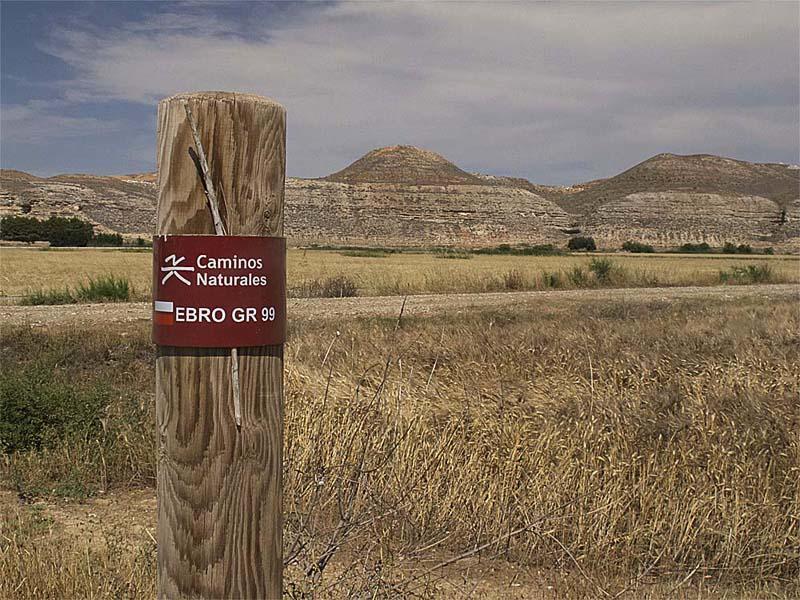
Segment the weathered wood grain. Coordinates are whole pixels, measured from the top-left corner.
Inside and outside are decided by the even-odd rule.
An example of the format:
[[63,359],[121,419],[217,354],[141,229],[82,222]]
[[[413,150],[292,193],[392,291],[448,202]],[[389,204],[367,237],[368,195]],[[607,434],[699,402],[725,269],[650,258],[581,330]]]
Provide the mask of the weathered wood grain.
[[[156,390],[158,461],[158,573],[160,598],[280,598],[282,569],[281,473],[282,453],[283,345],[239,349],[242,422],[239,429],[235,424],[229,350],[159,347],[156,364]],[[190,150],[194,145],[182,101],[187,100],[197,121],[227,232],[231,235],[282,235],[285,164],[285,111],[278,103],[256,96],[215,92],[173,96],[158,104],[158,183],[157,234],[214,234],[214,226]]]
[[215,92],[180,95],[163,100],[159,105],[158,128],[158,201],[156,224],[156,232],[179,233],[214,233],[212,217],[206,208],[203,187],[187,149],[193,146],[192,134],[181,101],[186,98],[201,129],[200,133],[217,194],[224,223],[230,235],[282,235],[285,167],[285,111],[282,106],[268,99],[250,95]]

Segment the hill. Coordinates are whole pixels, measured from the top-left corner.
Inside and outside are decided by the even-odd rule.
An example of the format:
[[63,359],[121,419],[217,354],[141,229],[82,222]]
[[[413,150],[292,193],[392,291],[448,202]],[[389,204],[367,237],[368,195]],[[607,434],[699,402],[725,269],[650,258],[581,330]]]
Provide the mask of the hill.
[[559,204],[570,213],[584,215],[589,214],[606,202],[615,201],[633,193],[674,192],[711,194],[740,197],[752,196],[770,199],[784,209],[797,198],[800,187],[800,169],[781,164],[767,163],[752,163],[708,154],[690,155],[680,155],[664,153],[652,157],[613,177],[585,184],[575,192],[563,195]]
[[569,216],[556,204],[528,190],[511,186],[501,187],[478,176],[467,173],[437,153],[410,146],[392,146],[373,150],[340,171],[319,180],[286,180],[286,234],[298,242],[358,245],[428,246],[482,246],[503,243],[544,243],[566,239],[565,231],[569,226]]
[[584,229],[605,244],[614,245],[629,240],[638,240],[658,246],[670,246],[701,241],[716,245],[730,242],[763,245],[797,245],[800,189],[800,170],[787,165],[751,163],[707,154],[691,155],[659,154],[613,177],[594,182],[575,193],[566,194],[555,200],[566,211],[576,216]]
[[464,171],[437,153],[411,146],[393,146],[374,149],[345,168],[324,178],[328,181],[351,184],[368,183],[393,183],[417,185],[483,185],[482,181],[477,177]]
[[520,178],[480,176],[496,185],[517,187],[529,190],[557,204],[571,215],[577,229],[598,239],[602,245],[614,247],[628,240],[645,242],[658,247],[668,247],[690,242],[706,242],[715,246],[728,242],[781,246],[790,249],[800,249],[800,172],[796,166],[771,163],[754,163],[706,154],[693,155],[659,154],[615,176],[565,187],[541,186]]

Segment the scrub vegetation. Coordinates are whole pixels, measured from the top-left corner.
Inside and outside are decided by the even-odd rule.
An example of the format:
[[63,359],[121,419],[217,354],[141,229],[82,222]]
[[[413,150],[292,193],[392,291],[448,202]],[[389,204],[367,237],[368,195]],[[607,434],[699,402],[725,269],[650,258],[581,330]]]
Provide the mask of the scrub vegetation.
[[58,289],[38,290],[24,295],[20,300],[21,305],[47,305],[70,304],[81,302],[87,303],[108,302],[126,302],[132,300],[132,286],[127,278],[110,275],[102,275],[95,278],[90,277],[87,281],[80,283],[73,291],[68,288]]
[[[537,308],[535,312],[499,311],[414,319],[319,320],[291,323],[286,355],[284,495],[287,597],[426,597],[464,595],[483,589],[461,565],[492,565],[493,577],[508,576],[495,598],[651,598],[797,597],[800,574],[800,320],[794,300],[581,303]],[[4,329],[0,341],[0,431],[3,455],[0,461],[0,598],[147,597],[155,596],[153,352],[146,324],[130,324],[104,331]],[[606,267],[576,269],[589,279]]]

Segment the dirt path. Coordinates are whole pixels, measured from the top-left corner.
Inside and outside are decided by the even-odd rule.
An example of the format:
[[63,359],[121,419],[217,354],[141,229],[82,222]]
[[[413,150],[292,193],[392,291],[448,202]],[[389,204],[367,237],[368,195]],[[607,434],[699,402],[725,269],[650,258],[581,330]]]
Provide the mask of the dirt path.
[[[731,300],[748,297],[769,299],[788,298],[800,300],[800,284],[780,284],[772,285],[615,289],[595,289],[468,294],[417,295],[407,297],[403,312],[404,316],[428,316],[469,311],[505,308],[529,309],[541,304],[609,302],[617,301],[636,302],[669,301],[688,299],[712,299]],[[116,304],[93,304],[50,306],[0,306],[0,321],[4,325],[59,326],[80,324],[102,325],[150,320],[151,303],[120,303]],[[290,299],[288,303],[289,318],[310,320],[382,316],[390,317],[399,315],[404,299],[400,296],[379,297]]]

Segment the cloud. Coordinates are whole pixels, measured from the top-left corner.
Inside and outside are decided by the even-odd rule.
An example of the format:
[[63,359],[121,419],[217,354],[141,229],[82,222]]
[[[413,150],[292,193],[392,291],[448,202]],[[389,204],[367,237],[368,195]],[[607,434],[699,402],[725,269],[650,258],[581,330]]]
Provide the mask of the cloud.
[[[416,144],[439,151],[467,169],[526,176],[544,182],[566,182],[608,175],[659,151],[715,152],[752,160],[797,160],[800,121],[798,17],[794,4],[625,4],[354,3],[313,6],[276,19],[254,13],[247,19],[214,13],[213,6],[184,7],[108,30],[74,26],[57,31],[45,48],[74,68],[75,78],[65,82],[63,98],[71,102],[122,101],[153,105],[158,99],[180,91],[214,89],[249,91],[273,97],[288,107],[288,164],[291,175],[320,176],[338,169],[374,146],[398,143]],[[81,122],[51,123],[63,132],[79,129]]]
[[118,131],[123,127],[119,121],[89,117],[81,117],[65,116],[59,112],[67,104],[63,101],[45,101],[36,100],[21,104],[4,105],[0,114],[0,119],[3,143],[41,144],[57,139],[95,136],[99,134]]

